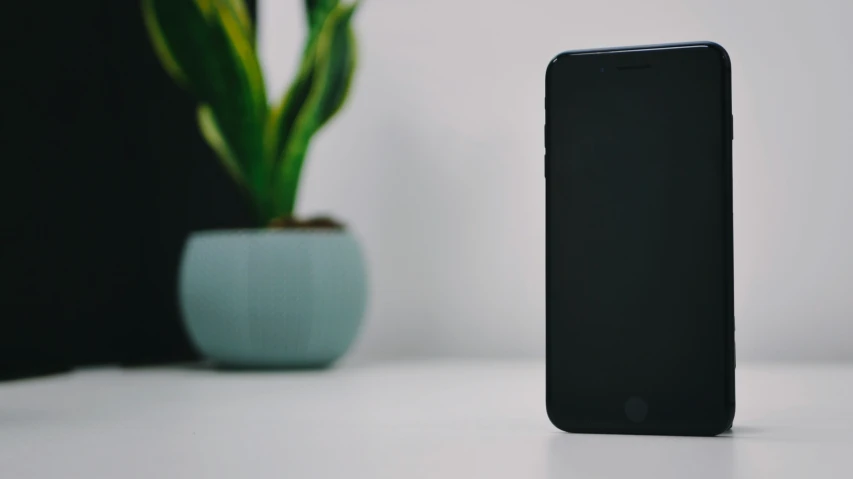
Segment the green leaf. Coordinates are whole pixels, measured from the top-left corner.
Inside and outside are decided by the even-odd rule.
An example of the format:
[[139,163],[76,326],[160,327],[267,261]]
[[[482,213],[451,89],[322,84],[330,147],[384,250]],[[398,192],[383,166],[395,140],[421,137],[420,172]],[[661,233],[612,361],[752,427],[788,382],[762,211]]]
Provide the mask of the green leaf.
[[[215,2],[219,0],[195,0],[195,2],[206,18],[210,18],[214,14]],[[177,0],[180,1],[188,1],[186,0]]]
[[312,136],[340,107],[345,99],[355,64],[353,36],[350,29],[350,21],[358,4],[337,6],[328,16],[313,42],[312,48],[306,49],[305,59],[299,75],[285,98],[285,104],[280,108],[281,116],[273,127],[285,141],[280,141],[274,154],[273,216],[289,215],[293,212],[301,169]]
[[268,164],[272,168],[283,159],[284,151],[297,116],[304,106],[307,100],[313,84],[315,60],[315,46],[317,36],[313,36],[309,40],[297,75],[279,105],[272,109],[269,114],[265,132],[266,160]]
[[223,5],[228,8],[233,16],[237,21],[244,37],[247,38],[254,44],[256,39],[249,13],[244,0],[220,0]]
[[[316,45],[321,32],[309,37],[297,76],[282,101],[270,114],[267,126],[267,160],[274,163],[281,161],[297,116],[303,108],[313,87],[318,60],[316,56]],[[333,69],[329,74],[331,78],[330,94],[322,100],[321,125],[338,111],[346,97],[356,63],[356,45],[352,31],[348,27],[347,36],[335,35],[332,51],[334,55],[327,60]],[[333,28],[326,28],[322,33],[327,35],[335,33]],[[341,11],[354,9],[355,5],[341,7]]]
[[320,128],[338,112],[343,105],[348,95],[357,62],[357,47],[354,33],[348,27],[344,34],[338,34],[334,37],[331,56],[329,61],[330,69],[328,76],[327,94],[323,96],[319,107],[317,128]]
[[309,27],[312,28],[319,28],[324,22],[327,17],[339,4],[339,0],[305,0],[306,15]]
[[142,10],[144,23],[148,31],[155,53],[164,69],[176,83],[183,87],[188,87],[188,81],[179,64],[172,54],[161,28],[154,7],[154,2],[151,0],[143,0],[142,5]]
[[[247,166],[250,184],[262,217],[266,217],[266,211],[270,201],[268,188],[270,171],[264,159],[264,141],[263,134],[268,108],[262,71],[254,46],[254,41],[250,31],[246,30],[238,12],[230,7],[234,0],[216,0],[218,19],[224,30],[231,53],[235,56],[237,65],[243,67],[236,69],[239,85],[235,92],[246,97],[243,101],[234,102],[233,116],[228,117],[235,135],[243,140],[239,154]],[[229,92],[225,90],[225,97],[229,98]]]
[[223,136],[214,112],[208,104],[203,104],[198,107],[197,114],[197,118],[202,136],[215,152],[228,173],[239,186],[246,187],[246,181],[242,170],[239,163],[235,157],[233,152]]
[[[292,83],[280,104],[271,111],[268,120],[265,133],[266,156],[268,164],[273,165],[281,161],[291,131],[296,118],[306,101],[313,85],[314,71],[316,67],[315,48],[324,23],[330,12],[339,6],[339,0],[306,0],[306,8],[311,26],[296,79]],[[355,54],[355,43],[351,44],[351,53]],[[347,60],[353,67],[355,63]]]
[[266,216],[265,210],[269,205],[268,171],[263,160],[263,127],[267,113],[266,94],[262,75],[247,18],[241,15],[241,8],[232,0],[143,0],[144,10],[152,20],[146,22],[155,47],[169,54],[158,54],[167,71],[177,65],[183,85],[214,112],[219,131],[248,180],[248,186],[262,217]]

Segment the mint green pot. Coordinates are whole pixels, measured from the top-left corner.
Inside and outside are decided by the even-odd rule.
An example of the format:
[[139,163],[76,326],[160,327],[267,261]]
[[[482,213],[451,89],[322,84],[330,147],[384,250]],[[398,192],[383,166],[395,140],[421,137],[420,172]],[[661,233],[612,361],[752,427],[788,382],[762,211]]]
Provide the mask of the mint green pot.
[[179,298],[186,328],[192,341],[201,354],[224,366],[247,368],[299,368],[328,366],[346,352],[356,336],[364,314],[367,293],[365,263],[356,239],[346,231],[302,230],[235,230],[193,233],[186,244],[179,275]]

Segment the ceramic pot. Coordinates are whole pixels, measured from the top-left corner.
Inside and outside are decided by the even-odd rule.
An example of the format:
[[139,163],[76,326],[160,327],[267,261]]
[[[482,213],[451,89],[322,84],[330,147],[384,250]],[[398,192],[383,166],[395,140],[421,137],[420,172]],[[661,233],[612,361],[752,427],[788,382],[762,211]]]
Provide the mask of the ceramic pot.
[[296,368],[328,366],[341,357],[353,342],[362,320],[367,297],[365,264],[357,241],[349,232],[336,230],[295,230],[245,230],[198,232],[189,238],[184,251],[179,277],[179,298],[185,325],[192,341],[201,354],[224,366],[251,368]]

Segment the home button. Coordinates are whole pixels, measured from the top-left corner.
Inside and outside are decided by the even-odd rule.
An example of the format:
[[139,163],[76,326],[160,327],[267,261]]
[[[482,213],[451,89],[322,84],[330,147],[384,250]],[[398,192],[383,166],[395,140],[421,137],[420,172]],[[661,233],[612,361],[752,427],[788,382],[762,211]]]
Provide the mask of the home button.
[[626,401],[624,405],[624,411],[629,420],[636,423],[642,422],[645,418],[648,411],[648,407],[646,403],[641,397],[633,396]]

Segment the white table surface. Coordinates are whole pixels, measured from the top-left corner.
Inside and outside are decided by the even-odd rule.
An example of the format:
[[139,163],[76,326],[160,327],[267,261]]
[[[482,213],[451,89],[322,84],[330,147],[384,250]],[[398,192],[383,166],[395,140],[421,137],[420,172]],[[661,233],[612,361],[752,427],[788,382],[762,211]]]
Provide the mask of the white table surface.
[[321,478],[573,478],[617,477],[622,478],[792,478],[853,477],[853,365],[739,365],[737,377],[738,408],[733,432],[717,438],[656,437],[565,434],[550,425],[544,411],[544,365],[540,362],[441,362],[396,363],[345,367],[323,372],[270,373],[220,372],[195,368],[89,370],[49,378],[0,383],[0,477],[5,478]]

